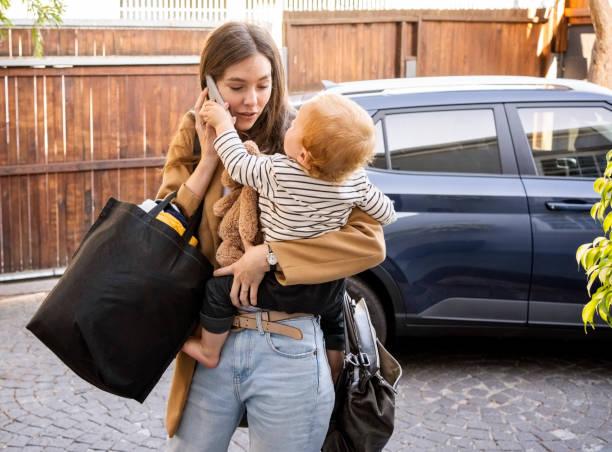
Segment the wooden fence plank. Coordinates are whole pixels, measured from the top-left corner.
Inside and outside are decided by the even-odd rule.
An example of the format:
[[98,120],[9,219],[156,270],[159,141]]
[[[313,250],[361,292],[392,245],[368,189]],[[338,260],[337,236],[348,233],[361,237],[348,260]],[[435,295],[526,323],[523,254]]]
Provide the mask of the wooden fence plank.
[[8,210],[8,215],[10,226],[8,229],[8,245],[11,251],[10,256],[10,271],[21,271],[23,268],[23,220],[21,199],[26,197],[22,190],[20,177],[12,177],[7,179],[8,185],[8,198],[7,202]]
[[7,98],[8,91],[6,90],[9,81],[8,77],[0,77],[0,166],[8,164],[9,157],[8,154],[8,142],[7,138],[9,117],[7,116],[8,104],[11,100]]
[[144,175],[144,169],[140,168],[141,169],[128,169],[120,170],[119,178],[120,184],[120,190],[118,194],[121,200],[134,203],[139,205],[146,197]]
[[18,107],[19,113],[18,117],[19,121],[19,163],[36,163],[35,128],[34,105],[35,94],[34,89],[35,88],[34,77],[18,77]]
[[18,136],[19,132],[18,127],[17,107],[18,103],[18,78],[8,78],[7,90],[8,120],[9,120],[8,127],[9,130],[7,151],[8,155],[7,164],[19,164],[18,151]]
[[64,112],[65,107],[64,90],[64,82],[62,77],[45,76],[46,96],[47,124],[48,142],[47,162],[53,162],[64,161],[64,151],[65,147],[64,126],[65,121]]
[[55,264],[53,257],[53,252],[54,248],[53,243],[55,239],[53,225],[54,216],[49,204],[49,200],[47,182],[48,174],[30,176],[31,196],[32,227],[30,231],[30,237],[32,248],[32,268],[36,269],[53,267]]
[[68,231],[67,212],[67,193],[69,189],[74,187],[69,187],[69,174],[54,174],[54,186],[56,197],[57,238],[58,246],[58,265],[63,266],[67,265],[70,257],[68,239],[71,233]]
[[110,197],[118,197],[119,189],[119,170],[109,170],[105,171],[100,171],[94,172],[93,179],[93,188],[92,192],[93,194],[92,201],[94,205],[94,213],[93,217],[96,218],[100,213],[102,209]]
[[0,205],[1,213],[0,215],[2,223],[1,227],[2,231],[2,272],[5,273],[14,271],[12,262],[13,260],[12,254],[17,250],[11,244],[12,236],[12,223],[13,219],[11,213],[11,207],[10,190],[11,186],[9,178],[0,178]]
[[47,174],[46,177],[47,193],[47,197],[49,233],[49,243],[47,244],[49,257],[50,261],[53,263],[52,266],[57,267],[64,265],[60,262],[60,223],[59,212],[60,202],[58,190],[58,174]]

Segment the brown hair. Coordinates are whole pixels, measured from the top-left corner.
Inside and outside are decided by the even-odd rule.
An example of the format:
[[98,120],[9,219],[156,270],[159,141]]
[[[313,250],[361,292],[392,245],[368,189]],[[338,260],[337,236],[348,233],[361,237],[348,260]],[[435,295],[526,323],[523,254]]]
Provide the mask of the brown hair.
[[372,161],[375,150],[375,130],[372,120],[365,110],[354,102],[343,96],[331,93],[322,93],[305,103],[300,114],[305,114],[303,121],[303,146],[310,155],[310,167],[308,171],[311,176],[331,182],[342,182],[358,169],[362,168]]
[[[272,71],[271,78],[272,83],[271,96],[263,111],[251,129],[239,132],[243,140],[249,139],[254,141],[263,153],[271,154],[283,151],[283,139],[293,113],[287,97],[284,71],[279,52],[270,34],[262,27],[252,24],[241,22],[228,22],[214,29],[207,37],[201,54],[199,72],[201,89],[206,87],[205,75],[211,75],[215,81],[222,78],[227,68],[259,53],[266,57],[270,62]],[[176,164],[196,164],[199,158],[195,157],[185,159],[177,159]]]

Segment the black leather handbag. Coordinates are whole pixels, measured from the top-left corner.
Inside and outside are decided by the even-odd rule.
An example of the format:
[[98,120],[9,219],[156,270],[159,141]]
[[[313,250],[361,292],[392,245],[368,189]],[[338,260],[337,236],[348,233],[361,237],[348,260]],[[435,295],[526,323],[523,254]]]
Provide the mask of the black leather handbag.
[[345,335],[346,344],[344,368],[336,384],[336,400],[328,432],[322,450],[324,452],[381,452],[392,434],[394,426],[395,398],[397,385],[402,373],[400,364],[384,347],[377,338],[371,322],[366,303],[363,299],[356,303],[346,293],[344,299]]
[[206,282],[212,275],[213,267],[196,247],[188,244],[201,219],[202,205],[193,217],[182,236],[168,225],[155,218],[177,194],[171,193],[149,213],[134,205],[111,198],[84,238],[61,279],[48,295],[26,327],[79,376],[104,391],[143,402],[174,358],[196,325]]

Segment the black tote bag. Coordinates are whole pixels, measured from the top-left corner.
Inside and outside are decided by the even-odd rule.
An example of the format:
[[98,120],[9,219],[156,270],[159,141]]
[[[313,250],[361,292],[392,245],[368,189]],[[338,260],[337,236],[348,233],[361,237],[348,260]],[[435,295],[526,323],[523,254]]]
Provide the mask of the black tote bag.
[[356,303],[345,292],[344,303],[345,347],[345,360],[343,370],[336,384],[336,398],[329,429],[321,451],[325,452],[381,452],[393,433],[394,423],[396,388],[402,373],[401,366],[379,341],[372,325],[366,303],[363,299]]
[[183,237],[171,227],[155,218],[177,194],[172,192],[150,212],[145,212],[136,205],[110,198],[100,215],[84,238],[61,279],[46,298],[26,327],[79,376],[104,391],[143,402],[174,358],[196,325],[206,282],[212,275],[213,267],[196,247],[189,245],[189,239],[194,233],[201,219],[202,205],[192,217]]

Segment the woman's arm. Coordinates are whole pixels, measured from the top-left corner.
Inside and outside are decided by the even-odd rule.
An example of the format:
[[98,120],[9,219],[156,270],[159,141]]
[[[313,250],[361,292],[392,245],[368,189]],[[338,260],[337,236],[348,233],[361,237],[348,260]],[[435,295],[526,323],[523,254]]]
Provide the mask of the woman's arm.
[[[213,129],[204,125],[200,120],[196,121],[196,117],[192,112],[183,116],[179,129],[173,138],[170,144],[163,172],[162,184],[157,194],[157,199],[162,198],[171,192],[177,191],[177,197],[173,201],[187,217],[191,217],[200,204],[214,174],[219,160],[215,150],[212,145],[215,135]],[[189,162],[193,157],[194,139],[196,132],[203,152],[196,168],[192,171]],[[200,95],[194,108],[197,113],[200,109],[207,93],[206,88]]]
[[271,242],[270,246],[276,255],[282,273],[277,273],[277,278],[280,283],[285,285],[322,283],[354,275],[380,264],[385,259],[386,251],[382,226],[374,219],[359,209],[353,209],[346,225],[337,231],[327,233],[316,238],[279,242]]
[[[315,238],[270,243],[269,245],[277,256],[280,270],[276,275],[279,282],[285,285],[322,283],[354,275],[379,264],[384,260],[386,251],[382,227],[379,223],[359,209],[353,209],[346,225],[338,231],[330,232]],[[248,248],[242,258],[233,264],[216,271],[214,276],[235,275],[230,296],[234,306],[256,304],[258,286],[269,267],[266,259],[268,251],[266,244]]]

